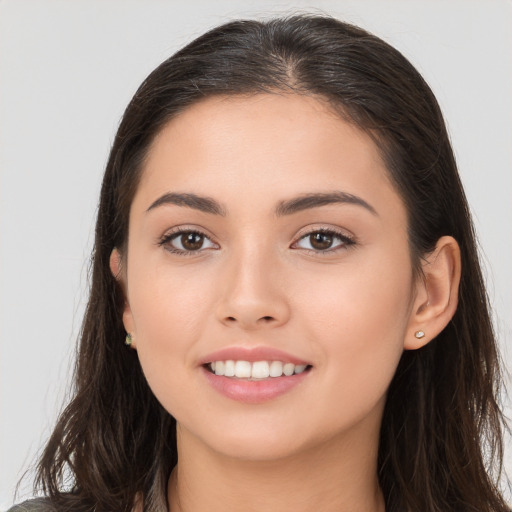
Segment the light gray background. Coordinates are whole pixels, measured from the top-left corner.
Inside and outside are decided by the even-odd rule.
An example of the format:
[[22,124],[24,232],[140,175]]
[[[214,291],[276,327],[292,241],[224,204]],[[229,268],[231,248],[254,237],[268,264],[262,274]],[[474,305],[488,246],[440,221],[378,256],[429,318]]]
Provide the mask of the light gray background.
[[[0,0],[0,409],[0,510],[12,503],[15,484],[48,435],[65,396],[77,332],[79,328],[87,289],[87,264],[93,237],[93,222],[101,178],[109,147],[124,107],[143,78],[167,56],[206,29],[229,19],[302,9],[319,9],[369,29],[396,46],[419,68],[436,93],[445,114],[483,249],[490,295],[496,311],[496,325],[507,366],[512,367],[512,321],[512,149],[512,2],[503,0],[456,1],[408,0],[278,2],[263,0],[170,1],[48,0]],[[508,469],[512,468],[510,446],[507,453]],[[30,491],[23,485],[21,497]]]

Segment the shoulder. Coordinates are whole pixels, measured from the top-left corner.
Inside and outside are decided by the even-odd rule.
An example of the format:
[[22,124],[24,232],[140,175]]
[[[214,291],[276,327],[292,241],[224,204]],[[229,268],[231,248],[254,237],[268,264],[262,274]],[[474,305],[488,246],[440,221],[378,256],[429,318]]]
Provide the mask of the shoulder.
[[38,498],[36,499],[29,500],[19,504],[15,505],[6,512],[56,512],[56,509],[52,505],[50,501],[46,498]]

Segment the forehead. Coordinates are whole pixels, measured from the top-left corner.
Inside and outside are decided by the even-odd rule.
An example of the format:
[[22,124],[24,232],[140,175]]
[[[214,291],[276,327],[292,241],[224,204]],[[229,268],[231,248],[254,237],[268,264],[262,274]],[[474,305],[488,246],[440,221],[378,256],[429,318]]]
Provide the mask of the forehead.
[[[357,139],[360,144],[368,145],[366,153],[369,158],[374,157],[380,162],[378,150],[366,133],[342,118],[323,97],[281,93],[265,94],[213,96],[194,103],[168,122],[155,138],[149,152],[149,163],[165,151],[189,144],[199,150],[199,143],[202,150],[230,148],[238,153],[248,153],[251,149],[260,154],[263,149],[271,150],[276,157],[276,145],[282,148],[281,152],[288,148],[298,153],[303,148],[325,146],[335,138],[337,145],[344,144],[344,139],[349,146]],[[299,142],[306,146],[297,147]]]
[[352,194],[378,197],[385,189],[401,203],[392,186],[378,148],[369,135],[342,118],[330,108],[327,102],[319,98],[292,94],[261,94],[249,96],[224,96],[207,98],[190,106],[166,125],[156,137],[147,155],[138,193],[148,204],[160,194],[175,191],[211,195],[221,194],[223,199],[239,199],[241,193],[250,195],[252,199],[260,195],[262,199],[282,199],[288,196],[307,192],[340,189]]

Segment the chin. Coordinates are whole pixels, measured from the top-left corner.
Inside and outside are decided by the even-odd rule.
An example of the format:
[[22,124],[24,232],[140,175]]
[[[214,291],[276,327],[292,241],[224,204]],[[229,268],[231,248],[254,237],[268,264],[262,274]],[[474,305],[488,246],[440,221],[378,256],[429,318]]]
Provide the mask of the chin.
[[322,425],[305,422],[303,416],[292,421],[288,418],[272,418],[268,417],[252,423],[241,421],[237,424],[234,418],[226,424],[218,423],[207,430],[193,432],[183,431],[184,436],[192,435],[199,444],[199,449],[205,449],[216,456],[239,461],[267,463],[292,458],[307,456],[323,448],[332,449],[331,443],[337,444],[347,433],[343,425]]
[[213,424],[203,420],[203,425],[210,428],[189,430],[183,423],[178,422],[178,442],[189,446],[192,440],[199,450],[206,450],[225,457],[238,460],[257,461],[266,462],[286,458],[298,453],[305,449],[311,442],[311,436],[306,433],[310,430],[303,427],[298,428],[286,421],[281,421],[267,417],[266,421],[258,420],[248,421],[247,417],[238,423],[233,416],[227,423],[221,422]]
[[296,438],[290,443],[290,437],[286,436],[281,437],[275,435],[271,437],[259,434],[251,435],[243,434],[235,437],[231,432],[229,439],[225,437],[219,442],[212,443],[212,447],[219,453],[229,458],[251,462],[269,462],[287,458],[298,454],[307,448]]

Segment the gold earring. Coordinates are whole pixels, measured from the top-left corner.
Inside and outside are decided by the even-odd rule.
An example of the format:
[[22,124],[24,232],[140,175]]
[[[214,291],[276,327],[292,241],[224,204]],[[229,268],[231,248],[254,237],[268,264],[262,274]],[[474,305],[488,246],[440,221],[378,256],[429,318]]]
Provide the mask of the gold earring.
[[127,332],[125,340],[125,345],[129,347],[131,347],[132,343],[133,343],[133,339],[131,334]]
[[421,338],[425,337],[425,332],[421,330],[420,330],[415,333],[415,337],[418,339],[423,339]]

